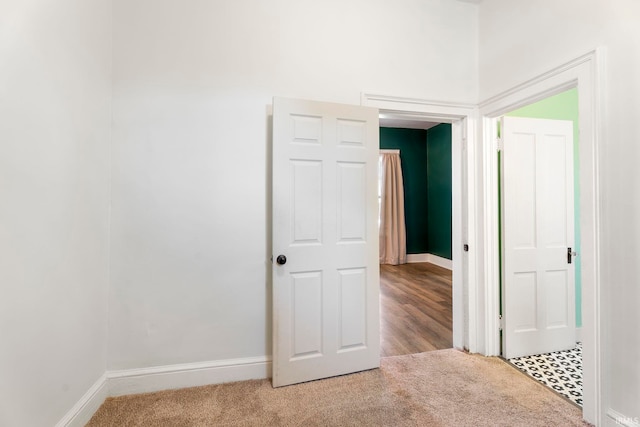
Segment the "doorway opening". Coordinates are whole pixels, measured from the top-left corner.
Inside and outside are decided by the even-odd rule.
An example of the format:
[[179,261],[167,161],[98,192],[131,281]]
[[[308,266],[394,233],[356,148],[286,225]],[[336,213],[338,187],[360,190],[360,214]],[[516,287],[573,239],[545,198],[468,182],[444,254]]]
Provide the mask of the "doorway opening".
[[581,296],[580,221],[579,107],[577,87],[567,90],[504,114],[498,123],[499,150],[497,154],[499,195],[500,293],[500,313],[503,319],[501,354],[509,363],[579,406],[582,406],[582,346],[580,335],[582,321]]
[[[384,217],[380,232],[399,245],[385,245],[381,240],[380,290],[381,326],[381,356],[386,357],[453,348],[452,271],[452,145],[451,124],[426,121],[391,119],[383,115],[380,119],[380,140],[381,156],[394,157],[401,165],[401,179],[393,179],[381,170],[379,176],[379,195],[385,188],[385,207],[382,212],[395,212],[394,218]],[[392,238],[400,221],[404,231],[402,239]],[[398,207],[398,200],[391,200],[399,191],[403,197]],[[392,187],[383,183],[383,177],[397,185]],[[403,255],[392,254],[396,249]]]
[[482,352],[482,326],[479,321],[482,312],[479,303],[477,288],[478,275],[477,271],[478,257],[481,250],[478,246],[477,229],[477,212],[476,199],[477,195],[476,164],[476,123],[477,107],[470,104],[447,103],[408,98],[362,93],[362,105],[378,108],[380,119],[387,120],[401,120],[404,128],[408,122],[417,122],[446,123],[451,125],[451,176],[452,180],[451,203],[451,242],[452,342],[453,348],[475,352]]
[[582,409],[584,420],[594,424],[603,424],[606,413],[603,407],[606,380],[602,372],[602,362],[606,357],[606,349],[602,344],[601,299],[606,292],[600,285],[599,224],[599,208],[598,150],[604,135],[602,124],[602,97],[603,55],[602,50],[598,49],[578,57],[505,92],[500,93],[480,104],[483,149],[482,157],[484,213],[482,224],[484,235],[484,286],[479,290],[483,293],[485,334],[484,342],[486,355],[500,355],[499,281],[498,190],[498,173],[496,153],[498,146],[495,131],[499,117],[514,110],[573,88],[578,89],[580,147],[579,151],[581,268],[582,324],[581,336],[583,359],[582,371],[583,383]]
[[[363,93],[360,104],[377,108],[381,114],[394,114],[409,119],[416,117],[422,120],[452,123],[454,168],[458,168],[453,173],[453,341],[454,347],[489,356],[500,355],[499,275],[497,168],[495,128],[499,117],[520,107],[574,87],[578,87],[580,118],[580,186],[582,287],[583,399],[583,414],[586,421],[601,425],[607,415],[604,406],[607,380],[602,374],[602,362],[607,356],[606,348],[602,344],[601,298],[606,297],[606,290],[600,286],[600,246],[598,152],[604,133],[602,121],[602,103],[603,49],[596,49],[485,100],[478,105],[436,102],[410,98]],[[469,191],[462,192],[463,182]]]

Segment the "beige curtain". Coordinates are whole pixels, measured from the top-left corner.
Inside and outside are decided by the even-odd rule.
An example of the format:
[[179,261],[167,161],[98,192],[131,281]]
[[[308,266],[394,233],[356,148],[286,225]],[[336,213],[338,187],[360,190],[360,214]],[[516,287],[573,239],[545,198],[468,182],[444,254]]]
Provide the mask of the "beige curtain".
[[379,260],[381,264],[388,264],[397,265],[406,263],[406,239],[403,180],[399,153],[389,153],[381,152],[380,167],[381,181],[380,223],[379,228],[380,256]]

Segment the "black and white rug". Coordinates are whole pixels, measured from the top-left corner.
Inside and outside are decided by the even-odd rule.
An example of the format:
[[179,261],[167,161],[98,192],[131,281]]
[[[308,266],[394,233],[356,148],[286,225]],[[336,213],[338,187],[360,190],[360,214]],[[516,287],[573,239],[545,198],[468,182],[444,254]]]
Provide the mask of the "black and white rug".
[[582,344],[578,342],[576,346],[573,350],[562,351],[539,355],[519,357],[507,360],[513,365],[530,376],[561,394],[582,407]]

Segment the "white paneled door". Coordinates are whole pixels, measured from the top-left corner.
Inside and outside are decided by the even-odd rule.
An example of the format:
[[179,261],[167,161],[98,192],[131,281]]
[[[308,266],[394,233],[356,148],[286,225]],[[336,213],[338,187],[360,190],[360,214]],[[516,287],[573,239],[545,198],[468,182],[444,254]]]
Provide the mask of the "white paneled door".
[[503,355],[508,358],[545,353],[573,348],[576,342],[575,321],[575,276],[572,251],[574,244],[573,124],[567,121],[504,117],[502,122],[503,154],[502,200],[503,206],[503,279],[503,303],[504,325]]
[[378,110],[373,108],[280,98],[275,98],[273,106],[273,223],[273,383],[275,387],[371,369],[379,366],[379,297],[377,169],[379,146]]

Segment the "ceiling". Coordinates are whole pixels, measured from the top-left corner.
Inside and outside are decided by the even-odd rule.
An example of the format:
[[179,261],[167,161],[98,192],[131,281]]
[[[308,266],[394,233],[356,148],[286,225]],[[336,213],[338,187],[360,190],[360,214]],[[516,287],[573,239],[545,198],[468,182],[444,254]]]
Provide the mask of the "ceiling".
[[419,129],[427,130],[441,123],[442,122],[435,122],[426,120],[419,117],[409,117],[392,114],[383,114],[380,114],[379,123],[380,127],[398,128]]

